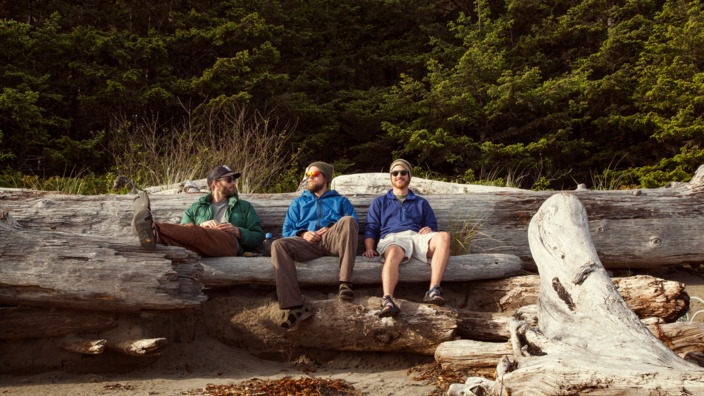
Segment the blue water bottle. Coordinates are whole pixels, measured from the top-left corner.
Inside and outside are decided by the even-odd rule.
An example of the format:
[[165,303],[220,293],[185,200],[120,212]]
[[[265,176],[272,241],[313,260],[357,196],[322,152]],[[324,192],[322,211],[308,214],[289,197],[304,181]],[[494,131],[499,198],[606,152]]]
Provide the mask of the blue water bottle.
[[272,234],[270,233],[266,233],[265,235],[265,239],[262,243],[262,256],[265,256],[270,257],[271,255],[271,245],[273,241]]

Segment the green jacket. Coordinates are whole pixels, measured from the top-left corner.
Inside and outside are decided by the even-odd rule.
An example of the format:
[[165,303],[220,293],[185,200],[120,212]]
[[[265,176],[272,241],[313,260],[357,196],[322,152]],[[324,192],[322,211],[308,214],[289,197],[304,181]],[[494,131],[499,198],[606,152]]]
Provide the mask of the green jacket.
[[[234,196],[229,198],[229,207],[227,211],[229,222],[240,229],[242,238],[237,240],[238,244],[243,248],[238,252],[241,257],[245,251],[253,251],[260,245],[264,238],[264,232],[260,224],[259,218],[256,212],[250,203],[239,199],[236,192]],[[181,224],[187,224],[192,223],[199,225],[204,222],[212,219],[213,213],[211,204],[212,200],[212,193],[209,193],[190,206],[185,212],[181,220]]]

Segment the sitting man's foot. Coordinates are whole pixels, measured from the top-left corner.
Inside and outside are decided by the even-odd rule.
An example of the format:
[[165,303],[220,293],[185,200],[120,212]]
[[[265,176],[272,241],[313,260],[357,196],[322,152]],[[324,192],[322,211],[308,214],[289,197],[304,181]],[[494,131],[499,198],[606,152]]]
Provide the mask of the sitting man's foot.
[[426,303],[432,304],[440,306],[445,306],[446,300],[442,296],[442,290],[439,285],[435,285],[424,295],[423,301]]
[[342,282],[339,286],[338,297],[339,299],[347,301],[351,301],[353,300],[355,296],[354,291],[352,287],[352,284],[348,282]]
[[304,320],[312,316],[312,313],[310,309],[304,305],[303,306],[291,308],[284,312],[284,316],[282,317],[286,320],[279,325],[285,330],[290,331],[295,330],[300,323]]
[[155,248],[157,240],[154,230],[153,220],[150,208],[150,204],[148,196],[145,191],[139,191],[138,195],[133,204],[134,213],[132,221],[132,231],[134,235],[138,236],[141,246],[146,249],[151,250]]
[[400,308],[394,302],[390,295],[387,295],[382,298],[381,304],[382,308],[378,315],[378,316],[382,318],[387,317],[394,317],[400,312]]

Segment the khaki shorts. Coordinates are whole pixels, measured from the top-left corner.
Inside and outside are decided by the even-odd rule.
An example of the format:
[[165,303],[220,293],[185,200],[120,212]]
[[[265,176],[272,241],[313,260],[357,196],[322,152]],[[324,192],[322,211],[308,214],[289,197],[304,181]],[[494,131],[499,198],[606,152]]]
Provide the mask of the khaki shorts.
[[384,253],[389,246],[394,245],[401,247],[404,251],[404,259],[401,264],[408,262],[412,256],[413,257],[427,264],[428,260],[429,241],[438,233],[434,232],[422,235],[414,231],[408,231],[388,234],[384,239],[380,240],[377,246],[377,250],[382,258]]

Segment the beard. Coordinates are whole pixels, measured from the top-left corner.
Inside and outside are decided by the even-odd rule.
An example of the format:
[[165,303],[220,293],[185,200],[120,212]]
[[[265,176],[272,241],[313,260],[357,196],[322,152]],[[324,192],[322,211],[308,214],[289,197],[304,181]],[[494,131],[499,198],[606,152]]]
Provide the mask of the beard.
[[236,183],[222,184],[219,182],[215,185],[215,189],[216,189],[226,197],[229,198],[235,195],[236,187]]
[[410,178],[397,179],[393,178],[391,180],[392,186],[399,189],[403,189],[409,186],[410,182]]
[[325,182],[321,179],[318,179],[317,183],[315,180],[311,179],[309,179],[307,184],[307,188],[310,192],[315,194],[316,193],[320,192],[326,186]]

